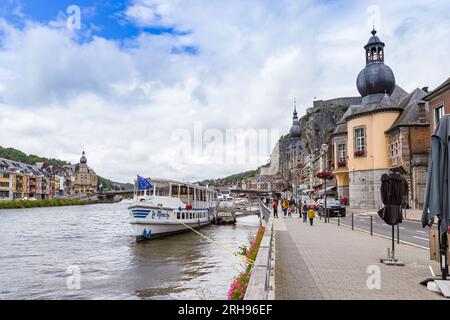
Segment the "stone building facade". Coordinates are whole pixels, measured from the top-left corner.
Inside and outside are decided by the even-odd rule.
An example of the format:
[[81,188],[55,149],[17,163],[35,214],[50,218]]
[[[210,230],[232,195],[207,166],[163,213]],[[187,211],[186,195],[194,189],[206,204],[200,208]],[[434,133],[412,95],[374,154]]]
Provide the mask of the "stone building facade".
[[79,164],[75,165],[75,173],[74,190],[75,194],[91,194],[97,191],[97,177],[95,171],[87,165],[87,159],[85,156],[85,152],[83,151]]

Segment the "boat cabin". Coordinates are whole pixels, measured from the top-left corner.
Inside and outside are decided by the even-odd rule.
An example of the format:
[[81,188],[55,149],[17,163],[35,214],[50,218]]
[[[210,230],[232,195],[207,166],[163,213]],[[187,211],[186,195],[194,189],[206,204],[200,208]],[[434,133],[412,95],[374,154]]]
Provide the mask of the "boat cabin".
[[217,191],[209,188],[192,184],[167,180],[151,180],[150,182],[154,187],[150,190],[139,190],[135,189],[135,198],[139,201],[151,198],[152,197],[163,197],[178,198],[187,206],[194,208],[208,208],[213,207],[217,198]]

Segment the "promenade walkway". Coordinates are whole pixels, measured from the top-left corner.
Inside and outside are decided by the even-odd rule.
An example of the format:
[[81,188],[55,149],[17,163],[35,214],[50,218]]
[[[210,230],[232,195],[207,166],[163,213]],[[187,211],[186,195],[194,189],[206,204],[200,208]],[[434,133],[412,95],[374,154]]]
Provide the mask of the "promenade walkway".
[[[429,264],[437,274],[440,270],[437,263],[429,260],[429,251],[404,244],[396,245],[396,256],[406,264],[402,267],[394,266],[387,266],[379,262],[379,258],[386,257],[388,248],[392,244],[389,240],[346,228],[332,223],[325,223],[316,217],[313,228],[304,223],[296,216],[284,219],[281,214],[279,219],[274,219],[276,264],[275,265],[275,299],[443,299],[441,295],[428,290],[419,283],[431,276]],[[380,289],[368,289],[367,282],[372,273],[367,272],[376,269],[380,270]]]

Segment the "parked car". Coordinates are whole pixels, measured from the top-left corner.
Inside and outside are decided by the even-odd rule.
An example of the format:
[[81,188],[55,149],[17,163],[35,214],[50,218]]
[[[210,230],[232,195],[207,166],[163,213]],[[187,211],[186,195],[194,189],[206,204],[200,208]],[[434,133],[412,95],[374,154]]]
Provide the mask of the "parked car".
[[[340,201],[333,198],[327,198],[326,211],[330,217],[336,216],[337,217],[340,213],[340,217],[345,217],[346,215],[346,209],[345,207]],[[318,202],[318,207],[319,215],[324,216],[325,214],[325,203],[324,199],[319,199]]]
[[302,195],[301,197],[301,201],[303,204],[303,202],[311,199],[310,196],[306,195]]
[[[308,208],[310,208],[314,210],[316,210],[318,206],[318,204],[312,199],[308,199],[303,201],[306,201],[306,206],[307,204]],[[303,202],[302,203],[303,205]]]

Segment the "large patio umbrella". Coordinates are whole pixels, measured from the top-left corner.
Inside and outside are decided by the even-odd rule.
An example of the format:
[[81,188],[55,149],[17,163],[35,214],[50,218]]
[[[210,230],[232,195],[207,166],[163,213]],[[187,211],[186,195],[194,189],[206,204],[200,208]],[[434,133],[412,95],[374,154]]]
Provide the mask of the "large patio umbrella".
[[396,173],[391,173],[389,174],[383,174],[381,178],[381,196],[384,207],[378,211],[379,216],[388,224],[392,226],[392,240],[391,257],[387,259],[381,259],[382,262],[391,265],[397,265],[401,266],[405,264],[398,261],[395,257],[395,241],[394,226],[402,222],[402,213],[401,209],[402,199],[402,178],[400,174]]
[[450,116],[443,116],[438,123],[431,139],[431,151],[429,156],[427,180],[425,193],[424,206],[422,217],[422,223],[423,227],[432,225],[436,216],[438,219],[440,254],[442,274],[443,279],[446,279],[448,272],[447,258],[448,244],[447,232],[449,224],[449,209],[450,191],[448,183],[449,173],[449,162],[450,158],[449,154],[450,150],[449,146],[450,130]]

